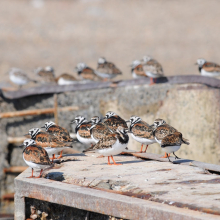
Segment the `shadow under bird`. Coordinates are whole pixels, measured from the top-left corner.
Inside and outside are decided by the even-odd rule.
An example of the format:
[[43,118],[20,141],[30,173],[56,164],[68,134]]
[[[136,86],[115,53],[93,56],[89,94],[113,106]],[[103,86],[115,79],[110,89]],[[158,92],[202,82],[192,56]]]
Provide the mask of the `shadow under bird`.
[[122,74],[122,72],[118,69],[114,63],[110,62],[109,62],[104,58],[102,57],[98,59],[98,65],[96,71],[95,71],[98,76],[105,79],[111,79],[117,76]]
[[78,63],[75,69],[76,69],[77,72],[81,79],[85,81],[96,81],[102,79],[98,76],[97,76],[94,70],[86,65],[85,63]]
[[[91,147],[84,151],[82,152],[92,151],[96,151],[102,155],[108,157],[108,165],[121,165],[120,163],[116,163],[113,158],[113,156],[119,154],[123,151],[124,151],[128,143],[129,139],[129,137],[127,133],[128,130],[120,126],[119,126],[116,131],[115,133],[111,133],[106,135],[101,139],[99,140],[97,144]],[[112,158],[113,164],[110,163],[110,157]]]
[[92,121],[88,122],[85,117],[81,116],[76,116],[74,120],[71,123],[71,124],[76,123],[75,131],[78,141],[85,145],[94,145],[96,142],[94,140],[91,136],[89,128],[90,129],[92,125]]
[[108,111],[103,119],[105,120],[104,123],[106,125],[114,132],[116,131],[119,126],[121,126],[126,129],[128,129],[128,127],[126,121],[119,116],[115,113],[112,111]]
[[[153,133],[155,137],[155,139],[161,146],[162,144],[163,139],[167,136],[175,133],[178,132],[177,129],[176,129],[168,124],[162,119],[157,119],[153,122],[155,123],[151,126],[154,126],[154,130]],[[163,148],[164,152],[165,150],[165,155],[161,158],[165,158],[169,157],[171,152],[166,152],[166,149],[169,149],[167,148]],[[189,141],[187,139],[183,138],[181,138],[185,141],[182,143],[188,143],[189,145]]]
[[71,143],[69,142],[61,142],[58,137],[55,136],[46,132],[42,132],[39,128],[33,128],[31,129],[30,129],[28,134],[31,135],[31,139],[35,140],[35,142],[46,150],[48,154],[53,156],[52,159],[52,160],[57,158],[55,158],[55,154],[56,154],[60,152],[60,156],[56,159],[59,159],[62,157],[62,151],[67,148],[72,148]]
[[133,78],[144,78],[148,77],[143,68],[143,66],[141,62],[142,61],[136,60],[134,60],[131,65],[131,73]]
[[24,71],[18,68],[11,68],[9,72],[9,77],[10,81],[17,85],[21,88],[24,85],[30,82],[38,83],[36,82],[38,81],[30,79]]
[[[131,123],[130,126],[129,130],[133,139],[142,144],[141,147],[140,153],[144,152],[145,153],[147,149],[150,144],[156,143],[156,142],[155,138],[153,134],[154,128],[155,127],[151,126],[141,119],[140,117],[136,116],[132,116],[131,115],[130,120],[126,121]],[[144,143],[146,146],[146,147],[145,151],[142,151]]]
[[37,145],[35,141],[31,139],[26,139],[20,147],[25,146],[25,148],[23,151],[23,158],[25,162],[28,166],[32,168],[32,175],[28,178],[32,178],[36,176],[33,176],[33,174],[34,168],[39,169],[41,169],[39,176],[35,178],[40,178],[43,171],[43,169],[49,168],[49,167],[53,166],[53,164],[50,160],[47,151],[43,148]]
[[144,56],[142,60],[141,59],[143,66],[143,68],[147,76],[150,77],[151,82],[150,85],[152,85],[156,83],[156,81],[154,79],[161,77],[165,76],[164,75],[162,65],[156,60],[149,56]]
[[220,65],[217,64],[212,62],[208,62],[204,59],[198,59],[196,63],[197,66],[198,64],[198,67],[199,71],[202,76],[206,76],[211,77],[220,76]]

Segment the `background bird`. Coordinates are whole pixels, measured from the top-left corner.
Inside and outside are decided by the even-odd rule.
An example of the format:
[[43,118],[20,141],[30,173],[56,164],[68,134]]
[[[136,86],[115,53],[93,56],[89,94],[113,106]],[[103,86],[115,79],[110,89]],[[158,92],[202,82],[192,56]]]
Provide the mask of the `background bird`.
[[73,76],[67,73],[64,73],[62,74],[56,78],[57,84],[60,85],[69,85],[78,83],[77,79]]
[[35,70],[34,71],[39,78],[39,79],[41,83],[56,83],[56,80],[53,67],[49,66],[48,66],[44,68],[39,67]]
[[148,77],[143,68],[143,66],[141,62],[142,61],[136,60],[134,60],[131,65],[131,69],[132,77],[135,78],[144,78]]

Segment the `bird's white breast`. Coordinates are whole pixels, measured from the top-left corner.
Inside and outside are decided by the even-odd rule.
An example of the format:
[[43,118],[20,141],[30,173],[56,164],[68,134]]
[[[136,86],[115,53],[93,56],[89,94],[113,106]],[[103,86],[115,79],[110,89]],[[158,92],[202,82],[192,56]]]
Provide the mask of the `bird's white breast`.
[[97,143],[99,141],[95,142],[93,138],[84,138],[80,136],[78,132],[77,133],[77,138],[82,144],[89,145]]
[[167,146],[162,148],[162,150],[166,152],[167,153],[172,153],[176,151],[178,151],[181,146],[182,145],[177,145],[175,146]]
[[156,143],[156,140],[154,139],[151,140],[151,139],[142,138],[134,135],[135,134],[131,133],[132,138],[139,142],[143,144],[147,144],[147,145],[151,144]]

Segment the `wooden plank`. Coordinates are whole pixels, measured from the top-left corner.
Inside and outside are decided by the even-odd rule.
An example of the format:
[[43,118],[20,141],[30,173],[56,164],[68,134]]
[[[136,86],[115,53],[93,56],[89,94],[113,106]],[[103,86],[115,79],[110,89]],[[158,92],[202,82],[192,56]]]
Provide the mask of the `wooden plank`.
[[[19,117],[34,115],[50,114],[54,114],[54,108],[49,108],[45,109],[41,109],[29,110],[25,110],[13,112],[8,112],[0,113],[0,118],[4,118]],[[69,111],[75,111],[79,110],[79,107],[77,106],[66,106],[68,107],[58,108],[58,111],[62,112]],[[83,108],[85,107],[80,107]]]
[[29,167],[25,166],[11,166],[13,167],[5,168],[4,167],[4,171],[3,169],[4,173],[8,174],[6,173],[21,173],[27,169]]
[[11,144],[16,144],[23,143],[24,140],[28,138],[24,136],[20,137],[12,137],[8,136],[7,139],[8,143]]
[[[206,163],[201,162],[188,159],[177,159],[176,161],[174,157],[170,157],[170,160],[175,164],[179,164],[191,166],[194,166],[202,168],[206,170],[218,172],[220,172],[220,165],[218,165]],[[161,155],[149,153],[138,153],[134,151],[130,151],[130,150],[122,153],[122,154],[127,155],[132,155],[138,157],[138,158],[147,159],[164,162],[167,162],[168,160],[168,158],[160,158],[163,156]]]
[[[141,79],[134,79],[118,81],[108,82],[100,82],[82,83],[70,85],[62,85],[64,86],[56,85],[46,85],[24,89],[21,89],[17,91],[2,91],[4,97],[10,99],[15,99],[24,97],[29,96],[44,94],[49,94],[66,92],[73,91],[91,90],[98,89],[116,87],[120,87],[136,85],[145,85],[150,84],[150,79],[146,77],[147,78]],[[202,76],[200,75],[185,75],[183,76],[176,76],[162,77],[157,79],[157,83],[181,84],[193,83],[197,83],[206,85],[215,88],[220,88],[220,80],[215,78]]]
[[54,120],[57,125],[58,125],[58,99],[57,94],[54,94]]

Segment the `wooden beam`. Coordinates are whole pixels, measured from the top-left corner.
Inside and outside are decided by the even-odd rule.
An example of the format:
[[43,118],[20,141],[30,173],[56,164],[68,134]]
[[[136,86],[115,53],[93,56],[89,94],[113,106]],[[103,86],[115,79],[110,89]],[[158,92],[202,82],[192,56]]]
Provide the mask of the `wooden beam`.
[[[0,113],[0,118],[5,118],[20,117],[34,115],[50,114],[54,114],[54,108],[49,108],[45,109],[41,109],[29,110],[25,110],[13,112],[8,112]],[[58,110],[59,112],[74,111],[80,110],[78,106],[66,106],[68,107],[58,108]]]
[[21,173],[27,169],[29,167],[25,166],[11,166],[13,167],[5,168],[3,169],[4,173]]
[[57,94],[54,94],[54,120],[57,125],[58,125],[58,99]]
[[23,143],[24,140],[28,138],[24,136],[20,137],[12,137],[8,136],[7,139],[8,143],[11,144],[16,144]]

